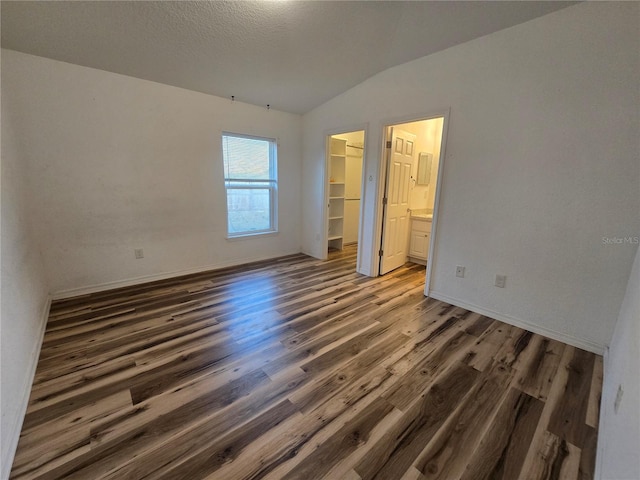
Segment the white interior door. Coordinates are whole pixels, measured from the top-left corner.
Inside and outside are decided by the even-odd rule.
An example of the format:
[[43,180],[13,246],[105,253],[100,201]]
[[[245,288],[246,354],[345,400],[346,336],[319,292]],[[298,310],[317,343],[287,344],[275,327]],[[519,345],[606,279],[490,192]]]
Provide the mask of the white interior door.
[[411,174],[415,153],[415,135],[409,133],[393,127],[391,137],[391,150],[387,172],[384,218],[382,236],[382,253],[380,265],[380,274],[384,274],[403,265],[406,261],[408,252],[408,236],[410,217],[409,204],[411,180]]

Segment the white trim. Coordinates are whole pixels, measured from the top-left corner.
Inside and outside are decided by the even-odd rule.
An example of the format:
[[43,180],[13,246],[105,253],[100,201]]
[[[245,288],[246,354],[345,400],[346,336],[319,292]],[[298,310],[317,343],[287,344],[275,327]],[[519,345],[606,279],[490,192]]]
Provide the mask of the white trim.
[[[249,259],[223,261],[223,262],[187,269],[147,275],[86,286],[62,290],[51,293],[52,300],[59,300],[114,289],[125,287],[187,275],[200,273],[204,272],[232,266],[238,266],[286,256],[301,253],[300,251],[279,254],[275,257],[272,255],[264,255]],[[228,239],[231,240],[240,240],[240,238]]]
[[37,341],[33,347],[29,362],[28,371],[22,389],[21,402],[19,411],[19,415],[15,418],[9,435],[7,436],[9,445],[5,452],[8,458],[2,458],[2,467],[0,473],[0,478],[8,479],[10,474],[18,444],[22,427],[26,413],[30,396],[32,386],[35,375],[41,349],[43,342],[45,332],[52,300],[52,296],[48,295],[41,316],[40,329],[38,333]]
[[432,232],[430,242],[430,256],[427,267],[425,286],[425,292],[428,292],[428,282],[430,278],[430,267],[433,263],[432,258],[435,258],[435,234],[437,225],[437,212],[439,205],[439,198],[441,187],[445,154],[450,113],[450,107],[441,107],[424,114],[416,114],[384,119],[380,122],[381,130],[381,148],[378,160],[378,176],[377,195],[374,208],[374,222],[373,233],[375,240],[372,244],[371,257],[371,267],[370,276],[375,277],[379,276],[380,260],[378,253],[382,248],[382,218],[383,214],[382,201],[384,194],[387,171],[386,145],[388,128],[408,123],[431,120],[444,117],[440,153],[432,227]]
[[[611,389],[606,388],[606,378],[608,373],[609,353],[609,347],[605,347],[603,355],[603,377],[602,392],[600,406],[598,432],[603,432],[605,428],[604,424],[609,420],[605,419],[607,410],[607,406],[613,404],[613,398],[611,398]],[[606,440],[603,435],[598,435],[597,442],[596,457],[594,479],[598,480],[602,479],[602,461],[607,447]]]
[[384,121],[380,124],[382,132],[379,145],[378,170],[375,188],[376,196],[374,200],[373,223],[373,229],[370,233],[373,237],[370,254],[371,256],[369,275],[373,277],[379,276],[380,264],[380,259],[379,252],[382,248],[382,232],[383,200],[385,193],[386,172],[388,159],[386,146],[388,129],[393,123],[385,123]]
[[425,295],[429,295],[431,279],[432,279],[432,269],[436,255],[436,239],[439,214],[438,216],[439,209],[442,185],[443,180],[444,164],[446,154],[447,138],[450,112],[449,108],[442,116],[443,120],[440,149],[436,187],[430,238],[429,256],[426,270],[425,289]]
[[233,241],[246,239],[250,239],[255,237],[273,235],[278,235],[280,232],[276,230],[267,230],[265,231],[258,231],[251,233],[247,233],[239,234],[231,236],[227,236],[224,238],[228,241]]
[[436,291],[431,291],[430,297],[486,316],[520,328],[524,329],[587,351],[601,355],[605,352],[606,346],[587,340],[576,338],[570,335],[546,328],[530,322],[484,308],[449,296]]
[[320,258],[325,261],[328,257],[328,236],[329,216],[328,212],[329,196],[329,183],[327,180],[329,177],[329,157],[331,141],[331,137],[335,135],[342,135],[354,132],[364,131],[364,145],[362,159],[362,175],[360,188],[361,192],[359,219],[357,256],[356,263],[356,272],[361,273],[362,254],[361,250],[363,230],[364,209],[366,190],[366,163],[369,122],[349,127],[326,129],[324,132],[325,145],[324,156],[324,177],[322,180],[325,192],[323,202],[323,211],[324,227],[322,236],[323,242],[323,250]]

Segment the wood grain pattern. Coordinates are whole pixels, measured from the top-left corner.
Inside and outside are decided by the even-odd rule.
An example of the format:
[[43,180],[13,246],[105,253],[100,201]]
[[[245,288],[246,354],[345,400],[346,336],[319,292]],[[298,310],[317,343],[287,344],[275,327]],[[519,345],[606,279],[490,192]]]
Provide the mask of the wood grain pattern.
[[460,477],[464,480],[481,480],[498,479],[508,480],[518,478],[543,408],[542,402],[518,390],[511,388],[500,406],[487,431],[465,468],[465,473]]
[[595,356],[579,349],[574,349],[574,354],[568,366],[569,374],[564,387],[563,398],[566,401],[558,402],[549,421],[548,431],[578,447],[583,447],[587,432],[586,416],[592,379]]
[[602,377],[602,358],[449,304],[423,297],[424,266],[409,264],[383,277],[370,278],[355,273],[356,248],[350,247],[322,262],[300,254],[57,301],[53,303],[11,477],[22,479],[325,479],[574,479],[593,479]]
[[507,387],[513,376],[513,371],[500,362],[495,362],[491,368],[481,374],[469,394],[457,409],[447,419],[445,423],[414,462],[414,466],[428,479],[437,479],[446,480],[452,478],[459,478],[464,472],[467,462],[459,460],[470,458],[477,446],[477,439],[482,437],[496,411],[496,405],[500,404],[507,392]]

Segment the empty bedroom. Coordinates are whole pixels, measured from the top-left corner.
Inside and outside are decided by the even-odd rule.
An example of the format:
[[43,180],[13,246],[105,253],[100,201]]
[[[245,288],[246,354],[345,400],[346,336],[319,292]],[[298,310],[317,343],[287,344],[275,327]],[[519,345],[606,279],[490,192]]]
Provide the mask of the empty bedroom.
[[1,1],[1,102],[0,479],[255,479],[402,480],[555,479],[640,480],[640,254],[640,2],[238,1]]

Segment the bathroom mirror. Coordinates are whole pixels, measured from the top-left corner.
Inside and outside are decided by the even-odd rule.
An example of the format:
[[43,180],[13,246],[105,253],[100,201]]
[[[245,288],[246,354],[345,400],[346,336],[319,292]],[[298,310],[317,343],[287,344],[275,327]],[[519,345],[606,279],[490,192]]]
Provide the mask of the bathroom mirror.
[[416,184],[419,185],[429,185],[430,181],[432,162],[433,155],[430,153],[422,152],[419,154],[418,163],[417,179]]

